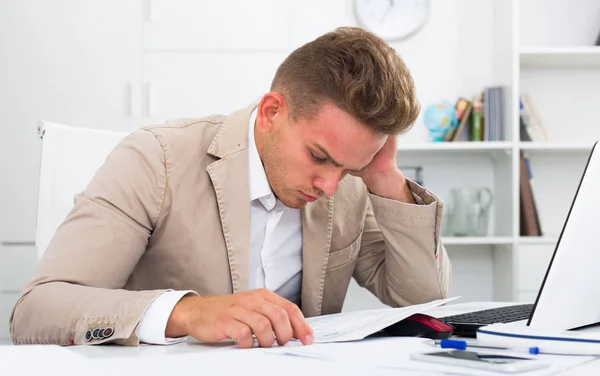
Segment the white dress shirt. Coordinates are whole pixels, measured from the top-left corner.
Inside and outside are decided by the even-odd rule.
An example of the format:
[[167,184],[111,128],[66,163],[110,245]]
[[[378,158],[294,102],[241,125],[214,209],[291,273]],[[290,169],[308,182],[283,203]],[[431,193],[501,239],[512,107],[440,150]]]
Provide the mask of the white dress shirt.
[[[249,123],[248,146],[251,221],[251,249],[249,290],[266,288],[291,301],[298,304],[300,299],[302,262],[302,243],[301,210],[287,207],[277,199],[272,191],[259,155],[254,138],[254,127],[257,109],[252,112]],[[185,295],[195,291],[175,291],[169,290],[155,299],[144,313],[136,332],[141,342],[155,344],[169,344],[183,341],[187,337],[173,338],[165,338],[165,330],[170,315],[177,302]]]

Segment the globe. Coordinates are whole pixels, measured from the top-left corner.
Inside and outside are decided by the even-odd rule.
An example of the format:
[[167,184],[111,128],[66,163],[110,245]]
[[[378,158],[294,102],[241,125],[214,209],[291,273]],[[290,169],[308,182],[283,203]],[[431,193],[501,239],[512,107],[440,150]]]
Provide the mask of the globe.
[[424,112],[424,122],[425,126],[429,132],[429,135],[432,141],[437,142],[444,141],[444,137],[450,132],[456,128],[458,124],[458,119],[455,107],[447,101],[444,102],[433,104],[427,107]]

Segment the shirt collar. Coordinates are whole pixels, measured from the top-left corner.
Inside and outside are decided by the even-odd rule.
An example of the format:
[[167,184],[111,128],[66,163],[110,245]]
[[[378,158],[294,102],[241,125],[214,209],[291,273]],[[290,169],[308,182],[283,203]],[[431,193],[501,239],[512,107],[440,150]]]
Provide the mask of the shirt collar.
[[248,142],[249,152],[249,175],[250,197],[250,202],[264,197],[271,197],[274,206],[275,202],[274,195],[270,187],[270,185],[256,146],[254,135],[254,129],[257,112],[256,108],[251,114],[249,122]]

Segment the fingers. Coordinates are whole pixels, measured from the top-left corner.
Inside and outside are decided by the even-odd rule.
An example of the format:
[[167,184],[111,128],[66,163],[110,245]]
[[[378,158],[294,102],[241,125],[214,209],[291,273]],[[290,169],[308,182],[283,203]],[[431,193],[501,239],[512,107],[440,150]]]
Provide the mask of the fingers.
[[266,300],[280,307],[285,310],[292,328],[292,336],[300,340],[305,345],[309,345],[314,343],[313,331],[309,324],[306,321],[299,307],[293,303],[267,290],[267,292],[263,292],[263,295]]
[[287,311],[283,308],[267,300],[259,300],[257,304],[253,308],[260,314],[267,318],[272,325],[272,329],[275,333],[276,338],[278,345],[283,345],[290,341],[293,336],[293,330]]
[[[214,303],[212,311],[212,325],[207,326],[201,324],[192,326],[196,330],[189,334],[202,340],[215,341],[225,338],[230,338],[237,342],[240,347],[245,348],[255,347],[255,339],[261,347],[271,347],[276,341],[280,345],[284,345],[292,338],[296,338],[306,345],[314,343],[313,332],[298,306],[266,289],[261,289],[231,297],[232,302],[222,307]],[[199,329],[203,327],[209,331],[206,333]]]
[[265,316],[255,311],[243,309],[244,310],[240,310],[240,315],[236,315],[236,319],[244,324],[246,324],[257,339],[258,343],[261,347],[271,347],[275,341],[275,336],[273,327],[269,319]]
[[250,348],[254,346],[255,341],[253,336],[252,331],[249,326],[235,319],[228,320],[228,322],[224,330],[226,337],[230,338],[237,342],[241,348]]
[[286,310],[289,316],[295,338],[299,339],[304,345],[310,345],[314,343],[313,333],[312,329],[306,321],[301,311],[297,306],[292,303]]

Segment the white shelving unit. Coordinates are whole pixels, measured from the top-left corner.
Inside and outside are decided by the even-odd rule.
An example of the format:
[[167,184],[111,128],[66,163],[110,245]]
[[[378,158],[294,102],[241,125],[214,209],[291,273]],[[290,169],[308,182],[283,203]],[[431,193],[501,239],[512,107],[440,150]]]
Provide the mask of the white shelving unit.
[[557,152],[561,153],[566,152],[590,152],[593,146],[593,143],[589,142],[556,143],[554,142],[520,142],[518,148],[525,151],[532,152]]
[[[454,266],[452,295],[462,295],[465,300],[485,299],[530,302],[535,298],[559,236],[589,154],[595,142],[600,140],[597,99],[600,95],[600,47],[593,45],[600,30],[600,20],[594,18],[600,11],[600,2],[587,0],[492,0],[493,23],[492,74],[481,86],[504,85],[506,89],[505,141],[487,142],[425,143],[400,143],[398,153],[399,164],[423,166],[424,185],[446,201],[450,189],[457,186],[490,187],[494,193],[494,204],[490,217],[489,235],[482,237],[442,237]],[[522,151],[529,158],[533,176],[532,185],[543,233],[540,237],[520,236],[519,156]],[[524,142],[519,139],[519,96],[526,92],[538,111],[548,135],[548,140]],[[491,287],[479,291],[472,286],[491,280]]]
[[572,47],[525,47],[520,50],[520,64],[522,68],[528,68],[532,69],[539,68],[564,68],[568,69],[577,68],[600,68],[600,47],[583,47],[576,46]]
[[399,146],[399,152],[408,151],[438,152],[453,151],[473,152],[478,151],[488,152],[500,150],[509,151],[514,147],[514,143],[505,141],[483,142],[466,142],[444,142],[416,144],[403,144]]

